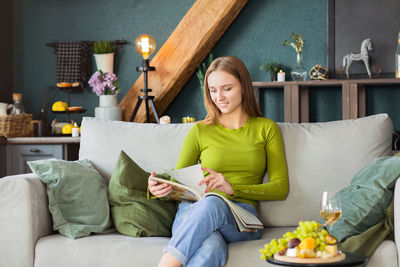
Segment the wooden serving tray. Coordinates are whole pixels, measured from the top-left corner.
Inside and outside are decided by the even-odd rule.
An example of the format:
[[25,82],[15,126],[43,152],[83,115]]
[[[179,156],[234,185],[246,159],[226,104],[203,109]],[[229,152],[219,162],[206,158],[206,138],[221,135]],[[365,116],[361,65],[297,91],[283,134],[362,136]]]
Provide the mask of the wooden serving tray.
[[277,253],[275,254],[274,255],[274,259],[279,261],[286,262],[294,263],[313,264],[322,264],[333,263],[345,260],[346,257],[345,253],[338,253],[335,257],[327,258],[302,258],[294,257],[282,256]]

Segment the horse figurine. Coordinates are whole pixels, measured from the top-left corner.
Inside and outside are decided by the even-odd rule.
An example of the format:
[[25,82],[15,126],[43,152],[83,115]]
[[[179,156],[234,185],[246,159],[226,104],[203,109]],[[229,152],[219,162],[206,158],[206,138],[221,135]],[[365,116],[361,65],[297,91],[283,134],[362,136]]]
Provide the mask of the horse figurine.
[[361,45],[361,52],[358,54],[349,53],[343,57],[343,66],[346,70],[347,77],[349,78],[349,68],[353,61],[358,61],[362,60],[364,63],[368,74],[371,79],[372,77],[369,65],[369,56],[368,51],[372,51],[372,46],[370,38],[367,39],[363,40],[363,41]]

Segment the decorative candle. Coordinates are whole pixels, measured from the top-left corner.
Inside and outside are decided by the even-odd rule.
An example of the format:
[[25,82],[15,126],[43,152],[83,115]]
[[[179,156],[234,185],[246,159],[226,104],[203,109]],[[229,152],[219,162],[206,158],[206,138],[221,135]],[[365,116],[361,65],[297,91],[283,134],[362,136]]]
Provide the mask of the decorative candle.
[[277,74],[277,78],[278,82],[284,82],[285,80],[285,71],[284,73],[281,69]]
[[169,124],[171,123],[171,119],[170,117],[166,115],[167,116],[162,116],[160,119],[160,124]]
[[194,122],[197,120],[193,117],[188,116],[186,117],[182,117],[182,118],[181,122],[184,123],[189,123]]
[[79,128],[77,124],[75,122],[74,125],[72,129],[72,137],[79,137]]

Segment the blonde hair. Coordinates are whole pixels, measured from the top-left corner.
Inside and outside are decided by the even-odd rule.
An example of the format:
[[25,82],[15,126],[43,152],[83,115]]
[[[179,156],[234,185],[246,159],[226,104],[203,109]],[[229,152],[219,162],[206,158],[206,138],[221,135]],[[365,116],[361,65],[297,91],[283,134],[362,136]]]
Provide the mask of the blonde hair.
[[233,56],[226,56],[224,57],[220,57],[214,60],[207,69],[206,74],[204,80],[204,102],[207,112],[207,117],[201,122],[208,125],[212,125],[218,122],[218,118],[221,114],[220,110],[214,103],[211,98],[207,81],[210,74],[215,71],[224,71],[234,76],[240,82],[242,90],[242,108],[245,113],[250,117],[261,117],[263,116],[257,103],[253,88],[252,83],[251,77],[246,67],[242,61],[238,58]]

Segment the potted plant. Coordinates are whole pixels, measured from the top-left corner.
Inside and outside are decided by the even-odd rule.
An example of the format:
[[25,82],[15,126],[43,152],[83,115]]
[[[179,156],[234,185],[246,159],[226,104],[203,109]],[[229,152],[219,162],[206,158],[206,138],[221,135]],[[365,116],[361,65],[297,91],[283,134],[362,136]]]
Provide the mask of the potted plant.
[[278,72],[281,70],[281,65],[277,63],[274,61],[269,61],[266,65],[262,65],[261,64],[260,69],[270,73],[271,81],[276,81],[277,73]]
[[93,45],[93,51],[96,63],[97,69],[100,70],[105,73],[113,73],[114,60],[115,48],[113,44],[109,41],[95,41]]

